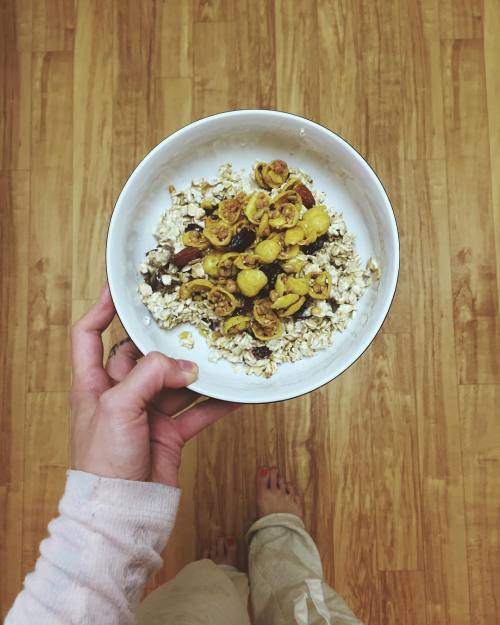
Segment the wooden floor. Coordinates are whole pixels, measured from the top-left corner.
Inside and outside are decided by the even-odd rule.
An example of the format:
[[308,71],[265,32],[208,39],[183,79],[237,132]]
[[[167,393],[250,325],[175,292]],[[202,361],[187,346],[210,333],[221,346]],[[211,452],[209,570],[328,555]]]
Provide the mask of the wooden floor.
[[[384,182],[393,203],[400,229],[402,265],[397,297],[385,326],[367,353],[339,379],[307,397],[271,406],[246,407],[202,435],[186,450],[183,468],[184,494],[178,527],[168,548],[165,569],[155,582],[168,578],[193,557],[210,536],[222,530],[242,535],[254,515],[253,474],[258,463],[276,463],[305,490],[308,524],[322,554],[326,576],[366,622],[375,625],[492,625],[500,622],[500,313],[500,1],[490,0],[0,0],[0,79],[1,317],[0,562],[2,614],[7,609],[36,558],[39,543],[56,508],[68,462],[68,327],[95,299],[104,278],[105,237],[113,203],[126,177],[146,152],[175,129],[202,116],[233,108],[274,108],[304,115],[337,131],[367,158]],[[107,339],[109,346],[121,332],[117,325]]]

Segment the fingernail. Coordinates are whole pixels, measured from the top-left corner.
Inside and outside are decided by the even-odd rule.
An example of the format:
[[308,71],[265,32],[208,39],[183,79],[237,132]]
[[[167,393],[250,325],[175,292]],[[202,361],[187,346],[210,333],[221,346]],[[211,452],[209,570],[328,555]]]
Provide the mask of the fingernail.
[[236,540],[232,537],[227,537],[227,544],[229,545],[233,545],[235,541]]
[[195,378],[197,377],[198,373],[198,368],[197,364],[191,361],[179,359],[177,362],[178,362],[180,369],[190,374]]
[[264,477],[268,474],[268,469],[264,467],[260,469],[260,474],[263,478]]

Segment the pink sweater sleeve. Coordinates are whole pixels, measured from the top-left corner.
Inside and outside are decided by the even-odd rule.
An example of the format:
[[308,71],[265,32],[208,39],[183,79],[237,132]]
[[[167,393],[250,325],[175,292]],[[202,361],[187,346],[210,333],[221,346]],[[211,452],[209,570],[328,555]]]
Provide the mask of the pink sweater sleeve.
[[180,490],[158,484],[104,478],[78,471],[69,471],[64,495],[59,504],[59,516],[49,524],[49,537],[40,544],[40,555],[34,571],[25,578],[24,587],[6,618],[5,625],[128,625],[134,623],[134,612],[141,598],[147,578],[161,566],[161,554],[173,527],[180,497]]

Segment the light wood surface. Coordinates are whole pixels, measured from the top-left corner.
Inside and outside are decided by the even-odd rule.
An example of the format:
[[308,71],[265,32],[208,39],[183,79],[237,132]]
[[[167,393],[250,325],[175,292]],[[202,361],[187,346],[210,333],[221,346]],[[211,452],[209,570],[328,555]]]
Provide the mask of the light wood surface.
[[[55,514],[68,461],[69,326],[92,304],[104,279],[104,250],[107,225],[115,199],[129,173],[146,152],[172,131],[201,116],[234,108],[276,108],[308,116],[340,133],[373,164],[392,200],[401,235],[401,274],[396,299],[381,333],[364,356],[339,379],[308,396],[281,404],[243,408],[190,443],[185,451],[182,469],[183,498],[178,524],[167,550],[164,570],[149,583],[150,590],[196,557],[211,536],[223,531],[242,537],[255,515],[253,473],[259,464],[278,464],[305,494],[307,524],[321,551],[326,577],[370,625],[491,625],[500,622],[500,432],[498,424],[500,397],[500,0],[262,0],[3,0],[0,4],[0,169],[2,289],[1,293],[0,596],[3,615],[34,562],[49,519]],[[124,334],[117,322],[106,336],[107,349]]]

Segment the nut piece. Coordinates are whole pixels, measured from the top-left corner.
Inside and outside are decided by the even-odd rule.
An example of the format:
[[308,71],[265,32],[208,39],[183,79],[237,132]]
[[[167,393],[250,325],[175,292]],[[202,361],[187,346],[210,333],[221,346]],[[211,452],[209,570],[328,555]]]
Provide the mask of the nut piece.
[[310,208],[315,205],[315,200],[313,194],[304,184],[300,183],[293,187],[293,190],[297,192],[301,196],[303,204],[306,208]]
[[190,262],[202,256],[202,250],[196,248],[189,245],[177,253],[173,256],[172,261],[177,267],[182,267],[186,265]]

